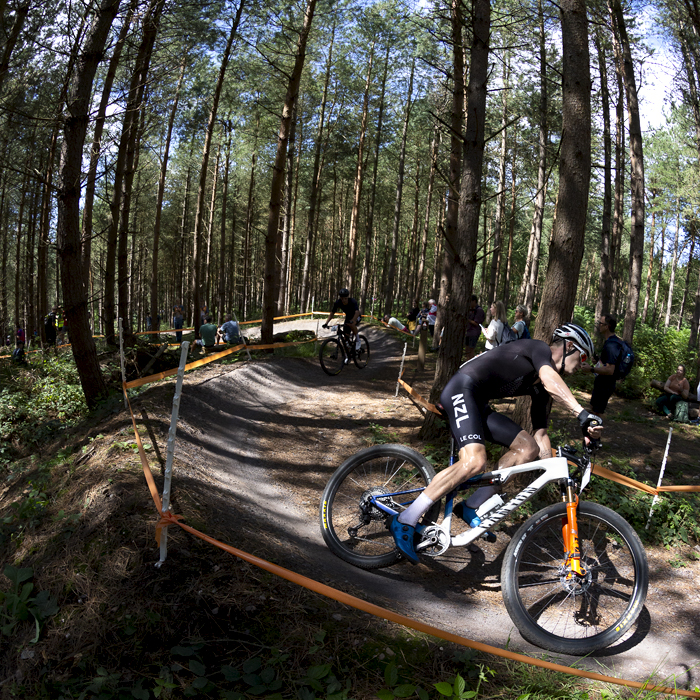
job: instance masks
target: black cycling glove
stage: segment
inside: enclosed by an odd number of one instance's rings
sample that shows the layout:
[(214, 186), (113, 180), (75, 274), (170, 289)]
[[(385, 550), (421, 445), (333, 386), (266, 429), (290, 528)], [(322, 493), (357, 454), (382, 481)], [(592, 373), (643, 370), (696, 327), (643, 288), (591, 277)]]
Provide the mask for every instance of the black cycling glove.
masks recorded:
[(603, 422), (602, 418), (583, 409), (578, 415), (578, 419), (581, 426), (584, 437), (589, 437), (588, 432), (589, 428), (593, 428), (601, 426)]
[(326, 329), (328, 328), (328, 324), (327, 323), (323, 323), (325, 324), (322, 324), (322, 328)]

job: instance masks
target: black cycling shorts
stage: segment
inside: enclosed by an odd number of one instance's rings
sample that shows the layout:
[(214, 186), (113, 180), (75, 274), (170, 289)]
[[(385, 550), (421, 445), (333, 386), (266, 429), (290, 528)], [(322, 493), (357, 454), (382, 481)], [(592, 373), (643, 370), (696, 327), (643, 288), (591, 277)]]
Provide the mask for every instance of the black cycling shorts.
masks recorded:
[(474, 382), (468, 375), (458, 373), (449, 380), (441, 394), (440, 401), (447, 415), (452, 433), (460, 449), (468, 444), (489, 442), (509, 447), (523, 429), (509, 418), (491, 409), (487, 401), (473, 394)]

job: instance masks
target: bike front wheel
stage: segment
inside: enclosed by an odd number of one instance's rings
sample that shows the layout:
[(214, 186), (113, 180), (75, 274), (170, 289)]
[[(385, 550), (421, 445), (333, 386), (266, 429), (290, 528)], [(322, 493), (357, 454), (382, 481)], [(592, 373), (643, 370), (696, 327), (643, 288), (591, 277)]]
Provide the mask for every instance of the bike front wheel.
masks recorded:
[(608, 646), (620, 639), (633, 625), (643, 608), (648, 586), (648, 566), (645, 553), (637, 534), (623, 518), (613, 511), (598, 504), (585, 502), (578, 505), (577, 517), (581, 564), (585, 573), (582, 578), (570, 579), (561, 527), (566, 520), (566, 505), (562, 503), (550, 506), (533, 515), (517, 532), (506, 550), (501, 576), (504, 603), (513, 622), (526, 640), (551, 652), (583, 655)]
[(322, 344), (319, 351), (319, 358), (321, 366), (325, 373), (332, 376), (337, 375), (342, 369), (345, 362), (345, 352), (340, 342), (334, 338), (328, 338)]
[(360, 349), (355, 348), (354, 359), (355, 364), (360, 370), (366, 366), (370, 356), (370, 347), (367, 338), (363, 335), (358, 335), (358, 339), (360, 340)]
[[(382, 502), (400, 513), (414, 500), (435, 475), (434, 469), (422, 455), (402, 445), (388, 444), (366, 448), (346, 460), (335, 472), (326, 486), (320, 504), (321, 534), (331, 551), (346, 562), (363, 569), (374, 569), (389, 566), (397, 562), (401, 556), (387, 527), (388, 515), (371, 502), (370, 498), (392, 493), (416, 490), (415, 492), (387, 498)], [(423, 517), (423, 523), (436, 520), (440, 505), (438, 500)]]

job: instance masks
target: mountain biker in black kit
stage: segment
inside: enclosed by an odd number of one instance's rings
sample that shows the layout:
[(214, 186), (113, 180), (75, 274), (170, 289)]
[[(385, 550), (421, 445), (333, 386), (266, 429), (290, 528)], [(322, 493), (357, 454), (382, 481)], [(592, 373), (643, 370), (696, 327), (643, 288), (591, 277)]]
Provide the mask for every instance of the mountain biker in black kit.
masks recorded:
[(357, 323), (361, 317), (358, 304), (355, 299), (350, 297), (348, 289), (344, 288), (339, 291), (338, 296), (326, 321), (321, 327), (327, 328), (330, 321), (337, 311), (342, 311), (345, 315), (344, 324), (352, 330), (355, 340), (355, 349), (360, 351), (361, 343), (358, 334)]
[[(452, 434), (459, 445), (459, 460), (437, 474), (428, 486), (407, 509), (391, 518), (389, 526), (398, 548), (413, 564), (418, 562), (414, 545), (415, 525), (433, 503), (465, 481), (483, 470), (487, 462), (486, 441), (506, 446), (510, 450), (499, 460), (498, 468), (508, 467), (551, 456), (551, 446), (547, 432), (547, 408), (551, 397), (561, 403), (577, 417), (586, 437), (597, 439), (602, 429), (602, 420), (584, 409), (573, 396), (561, 376), (578, 371), (593, 353), (593, 344), (587, 332), (575, 323), (564, 323), (554, 331), (551, 346), (540, 340), (524, 339), (501, 345), (466, 362), (448, 382), (441, 394), (440, 400), (448, 417)], [(488, 404), (489, 400), (527, 395), (532, 397), (531, 417), (533, 428), (532, 436), (509, 418), (493, 410)], [(477, 489), (465, 502), (464, 512), (471, 514), (497, 491), (491, 485)]]

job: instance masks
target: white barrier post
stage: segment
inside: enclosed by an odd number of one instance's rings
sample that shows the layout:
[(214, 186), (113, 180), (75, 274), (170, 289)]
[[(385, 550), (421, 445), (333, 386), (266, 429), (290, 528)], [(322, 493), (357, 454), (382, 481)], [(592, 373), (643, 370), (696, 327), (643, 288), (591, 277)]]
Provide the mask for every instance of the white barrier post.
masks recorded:
[[(123, 328), (122, 319), (121, 316), (118, 320), (119, 337), (120, 351), (120, 358), (122, 379), (123, 383), (126, 383), (125, 365), (125, 361), (123, 341)], [(125, 409), (128, 409), (128, 403), (127, 396), (125, 390), (124, 401)]]
[(237, 324), (241, 335), (241, 339), (246, 351), (249, 362), (252, 359), (246, 342), (243, 333), (241, 326), (234, 311), (232, 313), (233, 317)]
[(404, 348), (400, 368), (396, 386), (395, 397), (399, 396), (398, 395), (400, 385), (399, 381), (402, 375), (406, 353), (407, 347), (407, 342), (404, 342)]
[[(657, 491), (661, 485), (665, 470), (673, 428), (669, 426), (669, 432), (667, 442), (659, 476), (657, 484)], [(654, 505), (655, 505), (659, 498), (658, 494), (653, 498), (648, 519), (646, 525), (645, 529), (648, 530), (651, 522)]]
[[(172, 465), (174, 456), (175, 442), (181, 395), (185, 367), (187, 360), (189, 341), (183, 341), (181, 348), (181, 356), (178, 371), (169, 431), (167, 443), (167, 451), (162, 498), (162, 513), (168, 512), (170, 505), (171, 484), (172, 478)], [(164, 526), (161, 531), (160, 548), (160, 560), (156, 563), (156, 567), (160, 567), (167, 558), (167, 526)]]

